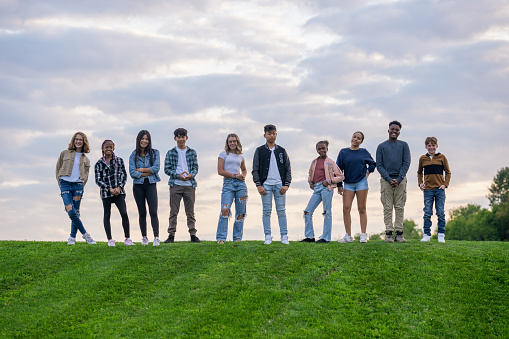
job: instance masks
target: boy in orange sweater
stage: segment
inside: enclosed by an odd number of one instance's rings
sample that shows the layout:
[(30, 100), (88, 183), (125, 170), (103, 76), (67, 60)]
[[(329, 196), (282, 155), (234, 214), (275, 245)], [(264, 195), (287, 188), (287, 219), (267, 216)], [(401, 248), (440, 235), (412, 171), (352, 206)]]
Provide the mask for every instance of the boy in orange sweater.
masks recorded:
[(445, 204), (445, 190), (449, 185), (451, 174), (447, 159), (442, 153), (435, 153), (438, 146), (437, 138), (433, 137), (427, 137), (425, 141), (425, 146), (428, 152), (420, 157), (417, 174), (418, 174), (418, 183), (420, 188), (424, 194), (424, 235), (420, 242), (429, 242), (431, 237), (431, 217), (433, 214), (433, 202), (435, 205), (436, 212), (438, 219), (438, 242), (445, 243), (445, 225), (446, 225), (444, 208)]

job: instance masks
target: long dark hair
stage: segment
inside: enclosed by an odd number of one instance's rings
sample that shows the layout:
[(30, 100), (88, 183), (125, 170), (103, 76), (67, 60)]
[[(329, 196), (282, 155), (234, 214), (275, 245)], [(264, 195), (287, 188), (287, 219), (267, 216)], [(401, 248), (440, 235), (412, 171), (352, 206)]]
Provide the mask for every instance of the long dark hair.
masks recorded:
[(151, 137), (150, 133), (146, 130), (141, 130), (138, 134), (136, 140), (136, 157), (141, 156), (142, 148), (141, 150), (140, 142), (144, 135), (148, 135), (147, 136), (149, 143), (145, 149), (145, 155), (149, 157), (149, 161), (151, 166), (152, 166), (154, 162), (155, 154), (154, 150), (152, 148), (152, 144)]

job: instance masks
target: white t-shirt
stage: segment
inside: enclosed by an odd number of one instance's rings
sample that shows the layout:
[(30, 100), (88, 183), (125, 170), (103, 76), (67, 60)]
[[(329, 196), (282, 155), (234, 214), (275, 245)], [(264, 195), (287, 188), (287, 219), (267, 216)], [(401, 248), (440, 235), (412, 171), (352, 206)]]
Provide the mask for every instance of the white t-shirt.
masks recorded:
[[(176, 146), (175, 149), (177, 150), (178, 156), (178, 162), (176, 172), (179, 174), (185, 172), (189, 173), (186, 157), (186, 153), (188, 148), (187, 145), (184, 150), (182, 150)], [(176, 179), (174, 184), (181, 186), (192, 186), (192, 185), (191, 181), (181, 181), (180, 179)]]
[(268, 175), (266, 180), (263, 184), (271, 185), (275, 185), (282, 184), (282, 182), (281, 177), (279, 172), (276, 158), (274, 152), (275, 147), (271, 149), (270, 148), (271, 153), (269, 169)]
[(59, 178), (68, 182), (83, 182), (80, 178), (80, 161), (82, 153), (75, 152), (75, 157), (72, 171), (71, 176), (62, 176)]
[(221, 158), (225, 160), (224, 166), (224, 170), (227, 172), (234, 174), (240, 174), (241, 172), (240, 165), (241, 167), (242, 162), (244, 162), (244, 158), (242, 155), (238, 155), (234, 153), (232, 153), (226, 154), (226, 151), (222, 151), (219, 155), (219, 158)]

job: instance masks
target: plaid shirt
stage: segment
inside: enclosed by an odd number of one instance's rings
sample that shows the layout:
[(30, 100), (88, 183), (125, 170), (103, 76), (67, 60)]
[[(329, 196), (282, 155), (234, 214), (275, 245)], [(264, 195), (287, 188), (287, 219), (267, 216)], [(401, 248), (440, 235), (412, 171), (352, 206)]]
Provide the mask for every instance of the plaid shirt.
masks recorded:
[(116, 168), (111, 158), (109, 165), (102, 158), (98, 160), (95, 166), (95, 180), (96, 184), (100, 187), (100, 194), (102, 199), (115, 196), (108, 190), (111, 188), (121, 187), (121, 194), (125, 195), (124, 187), (126, 183), (127, 179), (127, 173), (122, 159), (117, 156), (117, 165)]
[[(179, 178), (179, 175), (176, 171), (178, 163), (178, 154), (176, 147), (169, 150), (166, 155), (164, 171), (169, 177), (168, 186), (173, 187), (175, 183), (175, 180)], [(195, 177), (198, 172), (198, 166), (197, 155), (195, 151), (187, 146), (186, 156), (186, 160), (189, 172), (192, 178), (190, 180), (193, 188), (197, 187), (197, 183)]]

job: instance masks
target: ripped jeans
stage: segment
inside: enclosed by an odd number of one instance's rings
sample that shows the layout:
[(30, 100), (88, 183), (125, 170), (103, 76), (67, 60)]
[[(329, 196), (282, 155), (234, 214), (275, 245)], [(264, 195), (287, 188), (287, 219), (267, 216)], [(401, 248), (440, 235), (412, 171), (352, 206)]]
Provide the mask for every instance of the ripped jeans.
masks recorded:
[[(221, 213), (219, 219), (216, 235), (216, 240), (222, 240), (226, 242), (228, 225), (228, 220), (231, 215), (231, 207), (235, 199), (235, 220), (233, 228), (233, 241), (242, 240), (244, 220), (246, 216), (247, 190), (247, 187), (244, 181), (233, 179), (224, 178), (221, 199)], [(228, 209), (228, 216), (222, 216), (223, 209)]]
[(320, 184), (316, 184), (313, 189), (314, 191), (304, 212), (305, 226), (305, 238), (314, 238), (314, 234), (313, 223), (312, 217), (315, 210), (322, 201), (324, 213), (323, 214), (324, 220), (323, 233), (319, 238), (327, 241), (331, 241), (332, 221), (332, 215), (331, 211), (332, 201), (334, 190), (330, 191), (327, 187)]
[[(61, 195), (64, 205), (65, 206), (71, 205), (71, 211), (66, 211), (71, 221), (71, 231), (70, 236), (75, 238), (78, 230), (85, 235), (86, 231), (80, 219), (80, 212), (79, 212), (81, 200), (84, 190), (84, 184), (81, 182), (70, 182), (60, 179), (60, 183)], [(76, 197), (80, 197), (79, 200), (73, 199)]]

